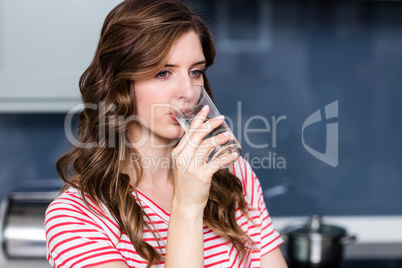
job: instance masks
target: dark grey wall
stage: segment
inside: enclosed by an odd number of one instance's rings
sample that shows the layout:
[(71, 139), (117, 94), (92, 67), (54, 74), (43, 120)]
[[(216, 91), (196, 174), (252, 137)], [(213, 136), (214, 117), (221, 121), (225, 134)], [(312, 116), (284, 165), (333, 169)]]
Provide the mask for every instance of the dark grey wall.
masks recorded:
[[(402, 2), (329, 1), (311, 2), (302, 1), (296, 2), (274, 1), (267, 5), (252, 1), (236, 1), (222, 12), (215, 4), (195, 5), (209, 20), (217, 38), (218, 52), (216, 64), (207, 72), (215, 91), (217, 107), (234, 122), (234, 132), (239, 137), (238, 128), (242, 129), (241, 138), (243, 152), (256, 160), (254, 167), (265, 191), (265, 199), (272, 215), (304, 215), (314, 212), (330, 215), (402, 215)], [(323, 121), (304, 129), (305, 144), (324, 154), (326, 141), (326, 123), (338, 123), (339, 164), (334, 168), (308, 153), (302, 142), (302, 126), (306, 119), (320, 108)], [(272, 132), (249, 133), (249, 141), (245, 140), (244, 130), (249, 119), (257, 115), (267, 118)], [(338, 117), (325, 120), (324, 107), (338, 100)], [(275, 149), (272, 143), (273, 131), (273, 116), (277, 119), (281, 116), (287, 116), (277, 124)], [(278, 169), (273, 163), (274, 152), (278, 163), (280, 156), (286, 163), (286, 169)], [(261, 119), (255, 119), (249, 126), (262, 129), (266, 126)], [(222, 27), (234, 34), (222, 41)], [(251, 145), (268, 143), (268, 148), (256, 148)], [(238, 122), (238, 103), (240, 101), (242, 121)], [(241, 46), (241, 40), (255, 41), (248, 44)], [(222, 26), (222, 17), (229, 20), (226, 26)], [(269, 16), (268, 22), (263, 19), (264, 14)], [(225, 42), (231, 38), (232, 46)], [(264, 158), (263, 165), (257, 163)], [(271, 153), (271, 167), (268, 158)], [(265, 43), (262, 49), (259, 42)]]
[(71, 146), (64, 133), (64, 114), (0, 114), (0, 186), (0, 199), (4, 198), (9, 192), (15, 189), (30, 188), (37, 190), (42, 189), (50, 189), (59, 188), (61, 181), (58, 177), (56, 170), (55, 164), (58, 158), (64, 153), (68, 151)]
[[(398, 215), (402, 213), (402, 78), (402, 2), (331, 2), (321, 3), (234, 1), (225, 6), (224, 1), (189, 1), (193, 8), (209, 22), (214, 32), (218, 49), (216, 63), (207, 72), (213, 88), (218, 109), (233, 122), (233, 130), (243, 147), (243, 156), (251, 160), (264, 189), (265, 198), (271, 214), (275, 216), (305, 215), (312, 212), (317, 212), (327, 215)], [(0, 114), (0, 198), (19, 184), (42, 185), (57, 185), (55, 162), (71, 146), (64, 135), (64, 115), (60, 114)], [(302, 143), (302, 126), (306, 119), (320, 108), (323, 120), (304, 129), (305, 144), (320, 152), (325, 153), (327, 123), (338, 124), (339, 164), (333, 167), (312, 156)], [(338, 116), (325, 120), (324, 107), (337, 100)], [(269, 124), (270, 132), (244, 132), (248, 119), (248, 128), (266, 129), (264, 117)], [(275, 132), (273, 128), (273, 118), (278, 121)], [(255, 148), (266, 143), (268, 148)]]

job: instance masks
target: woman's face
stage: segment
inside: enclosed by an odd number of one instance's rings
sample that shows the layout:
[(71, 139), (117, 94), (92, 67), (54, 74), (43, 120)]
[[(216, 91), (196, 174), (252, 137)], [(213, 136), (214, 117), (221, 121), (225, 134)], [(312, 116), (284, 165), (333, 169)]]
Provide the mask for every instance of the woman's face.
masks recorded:
[(159, 144), (166, 140), (165, 142), (170, 142), (177, 139), (183, 131), (178, 123), (174, 118), (168, 105), (174, 96), (180, 91), (187, 89), (193, 85), (204, 85), (203, 74), (205, 66), (205, 59), (200, 41), (198, 36), (194, 31), (190, 31), (182, 36), (173, 47), (166, 66), (161, 70), (157, 76), (148, 80), (134, 82), (134, 88), (136, 96), (137, 106), (137, 115), (141, 120), (145, 120), (146, 124), (142, 123), (143, 127), (148, 128), (149, 132), (154, 135), (155, 140), (159, 140)]

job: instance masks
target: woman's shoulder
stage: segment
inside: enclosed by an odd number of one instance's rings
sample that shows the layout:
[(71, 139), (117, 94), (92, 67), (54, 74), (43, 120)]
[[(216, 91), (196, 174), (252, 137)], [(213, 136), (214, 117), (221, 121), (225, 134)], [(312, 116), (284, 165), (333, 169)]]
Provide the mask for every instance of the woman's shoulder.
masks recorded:
[(262, 199), (263, 199), (263, 195), (261, 185), (259, 180), (254, 172), (252, 167), (246, 158), (240, 156), (236, 162), (231, 166), (230, 170), (242, 183), (244, 196), (246, 201), (251, 205), (256, 205), (260, 204)]
[(250, 164), (246, 159), (241, 156), (231, 165), (229, 169), (232, 173), (240, 179), (241, 179), (243, 183), (250, 180), (255, 179), (256, 179), (256, 176)]
[(82, 196), (78, 190), (78, 189), (71, 187), (69, 187), (69, 188), (52, 201), (48, 207), (48, 211), (51, 208), (56, 207), (60, 208), (65, 207), (71, 207), (76, 206), (81, 204), (85, 204), (85, 202)]
[[(73, 188), (69, 188), (50, 203), (46, 211), (45, 220), (45, 232), (46, 236), (49, 262), (54, 262), (59, 263), (71, 259), (75, 259), (76, 263), (80, 262), (78, 266), (82, 267), (81, 261), (85, 260), (80, 257), (84, 254), (93, 258), (104, 255), (120, 258), (120, 254), (116, 250), (116, 246), (119, 242), (121, 236), (121, 232), (117, 223), (109, 214), (98, 208), (88, 196), (83, 197), (78, 189)], [(106, 252), (106, 247), (111, 251)], [(63, 264), (59, 267), (65, 267)]]
[(88, 218), (93, 218), (93, 215), (98, 214), (106, 217), (110, 216), (106, 209), (102, 206), (94, 202), (92, 198), (86, 195), (84, 197), (79, 190), (73, 187), (69, 187), (67, 190), (62, 193), (50, 203), (46, 211), (46, 218), (56, 217), (59, 218), (83, 217)]

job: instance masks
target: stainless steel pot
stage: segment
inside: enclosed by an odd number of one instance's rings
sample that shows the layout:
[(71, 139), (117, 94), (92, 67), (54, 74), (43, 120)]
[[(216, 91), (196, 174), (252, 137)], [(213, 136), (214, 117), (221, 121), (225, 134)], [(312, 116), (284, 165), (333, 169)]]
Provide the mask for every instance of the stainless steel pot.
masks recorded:
[(3, 201), (2, 206), (3, 221), (2, 226), (2, 242), (5, 255), (9, 258), (46, 258), (46, 243), (44, 225), (45, 212), (48, 205), (58, 194), (58, 192), (13, 192)]
[(348, 235), (345, 229), (336, 226), (323, 224), (320, 215), (313, 214), (315, 215), (311, 215), (307, 223), (303, 225), (293, 226), (288, 227), (284, 230), (283, 235), (287, 244), (287, 255), (289, 267), (294, 268), (338, 268), (342, 267), (343, 251), (343, 246), (356, 242), (356, 237), (352, 235)]

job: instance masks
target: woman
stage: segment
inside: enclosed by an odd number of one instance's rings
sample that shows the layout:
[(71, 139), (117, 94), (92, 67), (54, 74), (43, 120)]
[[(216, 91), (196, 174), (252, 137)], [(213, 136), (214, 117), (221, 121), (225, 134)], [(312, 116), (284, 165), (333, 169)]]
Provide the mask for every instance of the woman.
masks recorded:
[(97, 267), (101, 268), (156, 267), (287, 267), (278, 247), (283, 241), (274, 228), (264, 204), (260, 185), (249, 165), (242, 157), (229, 168), (220, 168), (236, 156), (228, 154), (210, 162), (198, 161), (197, 155), (205, 156), (212, 144), (223, 144), (230, 138), (224, 134), (218, 135), (213, 141), (203, 140), (207, 133), (199, 129), (213, 130), (225, 120), (217, 117), (204, 122), (210, 107), (204, 107), (185, 134), (166, 106), (179, 90), (196, 85), (203, 85), (211, 96), (210, 86), (204, 72), (213, 63), (215, 52), (210, 32), (203, 21), (178, 0), (126, 0), (112, 10), (104, 22), (100, 39), (93, 61), (79, 80), (83, 103), (91, 105), (81, 111), (79, 124), (80, 142), (57, 162), (58, 172), (66, 183), (62, 194), (48, 206), (45, 222), (49, 263), (55, 267)]

